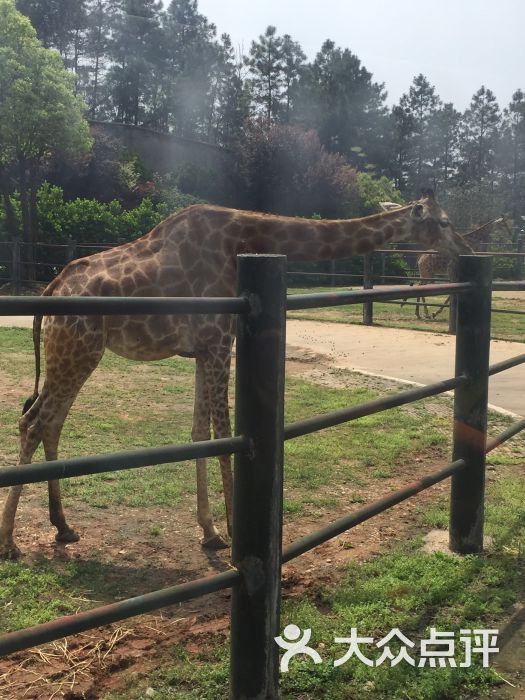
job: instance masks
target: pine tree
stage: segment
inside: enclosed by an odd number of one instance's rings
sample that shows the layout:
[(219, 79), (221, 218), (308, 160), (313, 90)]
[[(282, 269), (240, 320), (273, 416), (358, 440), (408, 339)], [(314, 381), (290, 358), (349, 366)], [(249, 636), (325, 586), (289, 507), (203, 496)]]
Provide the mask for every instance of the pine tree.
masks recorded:
[(313, 63), (302, 70), (293, 117), (294, 121), (308, 128), (316, 128), (323, 144), (330, 150), (342, 153), (353, 162), (361, 167), (375, 162), (381, 151), (381, 144), (385, 137), (386, 115), (384, 86), (373, 82), (371, 73), (367, 71), (358, 58), (348, 50), (336, 47), (333, 41), (326, 40)]
[(430, 171), (432, 186), (436, 189), (446, 192), (447, 188), (457, 172), (459, 137), (459, 129), (461, 114), (453, 107), (452, 103), (446, 103), (432, 113), (429, 117), (427, 127), (426, 145), (430, 161)]
[(293, 40), (290, 35), (285, 34), (282, 39), (282, 56), (283, 94), (284, 100), (282, 120), (286, 123), (290, 122), (292, 106), (297, 92), (299, 77), (306, 58), (306, 57), (299, 43)]
[(197, 0), (172, 0), (164, 17), (163, 26), (165, 38), (166, 56), (165, 74), (167, 81), (165, 95), (165, 107), (169, 115), (169, 122), (175, 133), (185, 137), (202, 138), (209, 134), (215, 98), (212, 86), (212, 76), (219, 59), (219, 50), (215, 41), (216, 28), (198, 11)]
[(110, 32), (113, 20), (113, 4), (108, 0), (89, 0), (87, 11), (87, 22), (85, 46), (85, 60), (81, 70), (81, 87), (89, 106), (89, 113), (91, 118), (103, 117), (102, 104), (105, 94), (103, 80), (108, 60), (108, 52), (110, 44)]
[(250, 95), (242, 75), (242, 61), (236, 58), (229, 35), (223, 34), (218, 45), (218, 59), (214, 79), (215, 87), (214, 92), (215, 98), (213, 116), (213, 126), (208, 138), (221, 146), (230, 147), (235, 145), (242, 134), (244, 125), (249, 115)]
[(249, 57), (247, 63), (251, 75), (250, 88), (253, 94), (253, 101), (260, 110), (263, 116), (267, 126), (278, 120), (281, 111), (284, 87), (284, 81), (283, 70), (284, 66), (283, 45), (283, 38), (278, 36), (276, 26), (268, 26), (264, 34), (259, 36), (258, 42), (252, 41)]
[(502, 179), (501, 186), (505, 210), (510, 212), (512, 217), (516, 221), (521, 216), (525, 214), (525, 95), (521, 90), (517, 90), (513, 95), (510, 103), (504, 111), (502, 136), (498, 145), (497, 160)]
[(113, 63), (108, 72), (108, 87), (114, 120), (137, 125), (143, 123), (148, 106), (147, 96), (151, 83), (151, 77), (161, 59), (158, 47), (162, 45), (160, 25), (160, 14), (163, 4), (158, 0), (119, 0), (113, 26), (110, 52)]
[(491, 90), (482, 86), (473, 96), (469, 107), (464, 114), (461, 124), (460, 141), (460, 160), (458, 178), (459, 185), (470, 191), (470, 214), (473, 222), (485, 221), (493, 217), (497, 210), (495, 197), (497, 176), (496, 167), (496, 152), (498, 144), (501, 121), (500, 110), (495, 97)]
[(86, 0), (17, 0), (17, 9), (29, 18), (45, 48), (54, 48), (59, 51), (67, 66), (74, 71), (78, 69), (80, 57), (83, 51), (87, 21)]
[(412, 127), (406, 165), (407, 169), (407, 189), (411, 196), (415, 196), (420, 193), (421, 188), (427, 185), (432, 176), (430, 169), (431, 154), (430, 149), (430, 133), (429, 124), (440, 103), (439, 97), (435, 94), (435, 89), (423, 75), (419, 74), (414, 79), (409, 91), (401, 97), (399, 106), (411, 120)]

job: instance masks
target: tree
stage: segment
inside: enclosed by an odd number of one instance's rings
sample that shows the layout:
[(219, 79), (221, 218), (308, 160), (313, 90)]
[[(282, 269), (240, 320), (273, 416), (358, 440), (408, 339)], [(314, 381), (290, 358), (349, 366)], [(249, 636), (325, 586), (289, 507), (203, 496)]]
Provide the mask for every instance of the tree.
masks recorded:
[(473, 96), (469, 107), (464, 114), (461, 124), (460, 159), (458, 178), (458, 184), (470, 192), (471, 219), (475, 222), (482, 222), (492, 218), (496, 212), (495, 190), (497, 177), (496, 172), (496, 154), (501, 122), (500, 110), (495, 97), (491, 90), (482, 86)]
[(334, 152), (340, 152), (354, 164), (364, 168), (366, 163), (377, 165), (385, 133), (386, 117), (384, 86), (373, 82), (372, 75), (349, 50), (336, 47), (333, 41), (327, 40), (322, 46), (313, 63), (301, 71), (293, 117), (294, 121), (306, 127), (316, 129), (324, 146)]
[(510, 103), (504, 111), (503, 120), (503, 130), (496, 154), (498, 165), (502, 180), (501, 184), (505, 210), (510, 212), (513, 219), (517, 220), (520, 215), (525, 215), (525, 95), (521, 90), (517, 90), (513, 95)]
[(254, 102), (262, 110), (267, 128), (273, 122), (278, 120), (281, 108), (281, 102), (283, 94), (283, 39), (277, 35), (276, 26), (268, 26), (264, 34), (259, 36), (259, 42), (253, 41), (250, 50), (250, 55), (247, 62), (251, 76), (250, 85)]
[[(53, 153), (59, 151), (73, 155), (87, 151), (91, 143), (88, 126), (83, 117), (84, 103), (73, 93), (74, 78), (66, 71), (58, 54), (43, 47), (28, 19), (16, 10), (14, 0), (0, 0), (0, 178), (3, 182), (3, 198), (9, 209), (12, 191), (11, 184), (16, 183), (20, 196), (23, 240), (28, 244), (28, 273), (33, 279), (32, 246), (37, 238), (36, 194), (42, 167)], [(14, 235), (17, 231), (11, 230), (9, 234)]]
[(358, 196), (355, 171), (340, 154), (333, 154), (323, 147), (315, 131), (307, 131), (290, 125), (274, 124), (268, 128), (259, 121), (254, 121), (249, 126), (242, 142), (238, 147), (235, 159), (238, 169), (238, 191), (243, 193), (239, 205), (246, 208), (295, 216), (311, 216), (315, 214), (333, 218), (350, 216), (356, 213)]
[(411, 121), (412, 131), (410, 138), (410, 145), (407, 155), (407, 190), (411, 196), (418, 194), (423, 186), (427, 185), (431, 176), (430, 169), (430, 135), (429, 124), (440, 103), (439, 97), (435, 93), (435, 89), (423, 75), (419, 74), (414, 79), (409, 91), (401, 97), (399, 106)]
[(459, 143), (459, 130), (461, 114), (453, 107), (452, 103), (446, 103), (432, 113), (429, 117), (427, 127), (427, 149), (430, 161), (431, 184), (435, 190), (442, 187), (446, 190), (451, 180), (457, 172), (458, 149)]
[(113, 63), (108, 72), (108, 88), (113, 110), (113, 118), (117, 121), (137, 125), (143, 123), (148, 105), (148, 95), (151, 90), (152, 75), (155, 75), (160, 61), (159, 48), (163, 46), (160, 24), (160, 14), (162, 7), (160, 0), (119, 0), (113, 26), (110, 50)]
[(282, 39), (282, 63), (283, 85), (283, 94), (284, 100), (282, 121), (289, 124), (291, 117), (292, 104), (296, 95), (298, 86), (299, 79), (306, 57), (299, 43), (293, 40), (290, 35), (285, 34)]
[(212, 140), (219, 145), (229, 147), (235, 145), (241, 136), (244, 125), (249, 115), (250, 95), (241, 72), (243, 66), (242, 62), (236, 59), (229, 35), (223, 34), (217, 47), (218, 55), (216, 66), (212, 78), (214, 82), (213, 123), (208, 132), (208, 140)]
[(413, 116), (405, 109), (401, 105), (393, 106), (389, 121), (391, 150), (389, 174), (393, 177), (396, 187), (405, 194), (410, 189), (409, 180), (410, 154), (411, 152), (411, 140), (415, 130), (414, 120)]
[(86, 0), (17, 0), (17, 9), (29, 18), (45, 48), (56, 48), (64, 60), (66, 66), (77, 72), (79, 68), (79, 60), (83, 51), (87, 24)]
[(100, 116), (103, 91), (102, 78), (108, 59), (108, 51), (110, 43), (110, 32), (112, 23), (114, 19), (110, 0), (89, 0), (86, 32), (85, 51), (87, 62), (83, 68), (82, 85), (89, 107), (90, 116), (94, 119)]
[(165, 75), (168, 81), (166, 93), (166, 109), (169, 114), (169, 122), (176, 134), (190, 138), (205, 138), (212, 132), (212, 127), (217, 85), (213, 78), (220, 60), (220, 50), (215, 41), (216, 27), (198, 12), (197, 0), (172, 0), (163, 21), (163, 28), (166, 54)]

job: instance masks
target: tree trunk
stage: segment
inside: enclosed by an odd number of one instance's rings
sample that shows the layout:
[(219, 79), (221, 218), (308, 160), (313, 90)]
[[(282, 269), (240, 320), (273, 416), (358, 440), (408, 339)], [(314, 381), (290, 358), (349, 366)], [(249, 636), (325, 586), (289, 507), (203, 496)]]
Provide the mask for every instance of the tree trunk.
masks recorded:
[(5, 226), (8, 240), (12, 240), (18, 237), (19, 233), (17, 219), (11, 199), (11, 194), (10, 192), (6, 174), (0, 168), (0, 191), (2, 196), (5, 215)]
[(32, 281), (35, 279), (35, 269), (33, 253), (30, 204), (30, 197), (28, 177), (28, 170), (26, 161), (24, 159), (19, 162), (19, 174), (20, 196), (22, 219), (22, 242), (21, 259), (23, 262), (23, 280)]

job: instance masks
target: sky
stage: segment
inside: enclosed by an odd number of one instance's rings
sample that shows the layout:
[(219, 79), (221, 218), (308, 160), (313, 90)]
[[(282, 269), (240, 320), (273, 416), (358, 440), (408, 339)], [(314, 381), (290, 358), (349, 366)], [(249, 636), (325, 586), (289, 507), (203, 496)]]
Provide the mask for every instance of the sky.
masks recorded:
[(525, 0), (435, 0), (428, 2), (404, 0), (198, 0), (199, 11), (217, 26), (218, 33), (229, 33), (235, 46), (248, 53), (252, 41), (265, 31), (269, 24), (275, 25), (280, 35), (287, 33), (300, 43), (309, 60), (313, 59), (325, 39), (330, 38), (339, 46), (350, 49), (373, 75), (374, 81), (384, 83), (388, 93), (388, 104), (394, 104), (407, 91), (415, 75), (423, 73), (435, 87), (443, 102), (453, 102), (457, 109), (464, 110), (477, 90), (484, 85), (495, 93), (501, 108), (507, 105), (517, 88), (525, 89)]

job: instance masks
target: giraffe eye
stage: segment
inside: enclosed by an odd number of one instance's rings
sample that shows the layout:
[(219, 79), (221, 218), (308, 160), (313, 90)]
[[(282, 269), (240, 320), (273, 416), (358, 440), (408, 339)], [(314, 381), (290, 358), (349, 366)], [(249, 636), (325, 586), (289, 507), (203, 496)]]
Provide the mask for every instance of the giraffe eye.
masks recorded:
[(439, 225), (443, 228), (445, 228), (449, 226), (449, 221), (445, 219), (443, 219), (439, 221)]

